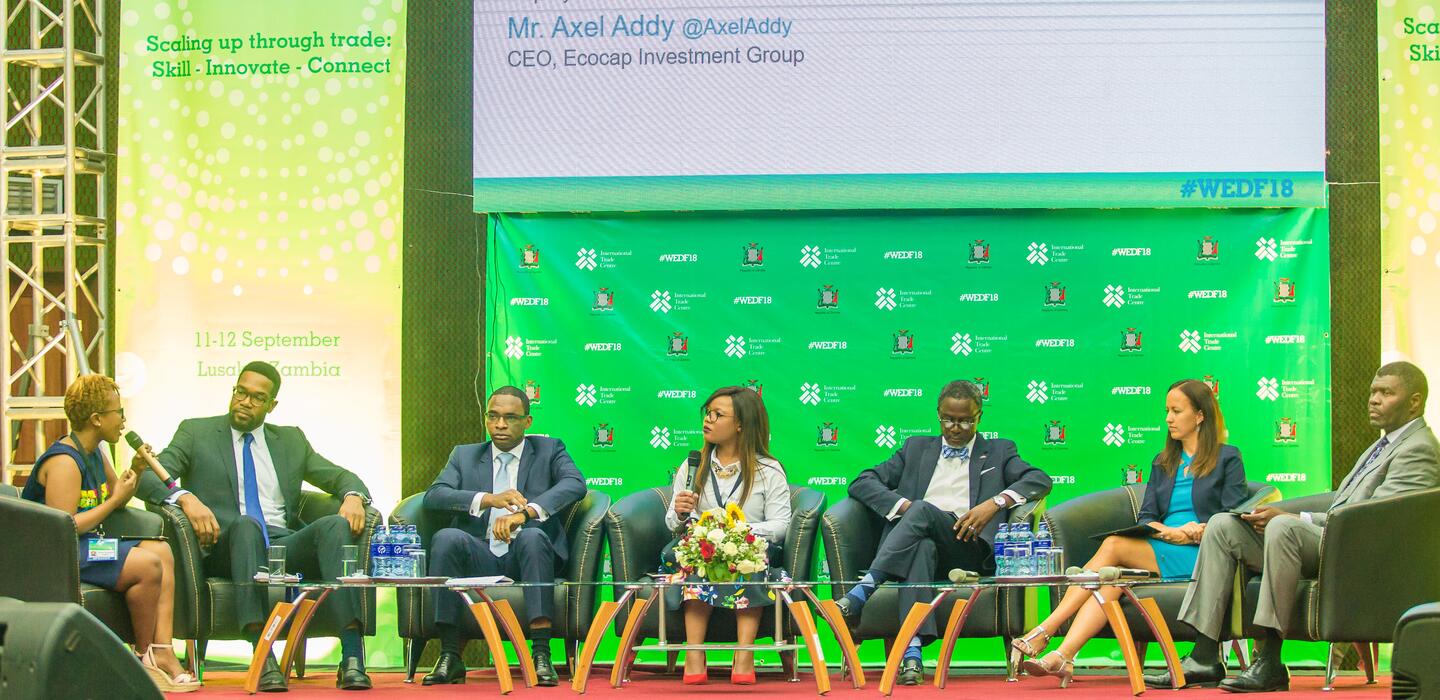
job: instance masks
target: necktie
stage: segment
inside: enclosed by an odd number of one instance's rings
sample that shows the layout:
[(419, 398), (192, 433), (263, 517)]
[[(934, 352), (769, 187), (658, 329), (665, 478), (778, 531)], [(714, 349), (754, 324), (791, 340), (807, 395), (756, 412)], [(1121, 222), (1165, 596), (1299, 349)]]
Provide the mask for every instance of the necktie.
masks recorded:
[(255, 520), (259, 525), (267, 547), (270, 541), (268, 529), (258, 491), (258, 483), (255, 463), (252, 451), (254, 436), (250, 433), (243, 434), (242, 459), (245, 505), (245, 515)]
[[(500, 467), (494, 479), (493, 493), (500, 493), (513, 488), (513, 476), (509, 467), (515, 458), (513, 454), (506, 452), (499, 454)], [(491, 531), (490, 549), (495, 556), (502, 556), (508, 553), (509, 543), (500, 541), (493, 538), (493, 525), (500, 518), (510, 514), (509, 509), (499, 508), (492, 508), (489, 523)]]
[(957, 448), (942, 444), (942, 458), (947, 459), (967, 459), (969, 452), (968, 446)]
[(1346, 502), (1351, 491), (1358, 486), (1372, 466), (1377, 463), (1380, 456), (1389, 443), (1389, 436), (1387, 435), (1381, 438), (1364, 463), (1347, 477), (1331, 506), (1331, 510)]

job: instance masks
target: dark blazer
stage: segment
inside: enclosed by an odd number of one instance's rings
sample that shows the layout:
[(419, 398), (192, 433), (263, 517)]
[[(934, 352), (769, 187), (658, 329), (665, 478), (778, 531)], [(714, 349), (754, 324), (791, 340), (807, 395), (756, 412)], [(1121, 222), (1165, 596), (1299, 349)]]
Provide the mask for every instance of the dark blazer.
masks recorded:
[[(188, 419), (181, 422), (169, 445), (157, 455), (157, 459), (182, 488), (191, 492), (212, 510), (223, 532), (240, 514), (238, 500), (240, 486), (231, 431), (230, 416), (226, 414), (207, 418)], [(317, 453), (299, 428), (265, 423), (263, 431), (283, 497), (288, 528), (296, 531), (304, 525), (298, 520), (301, 483), (306, 482), (337, 498), (353, 491), (370, 498), (368, 488), (357, 475), (331, 462)], [(152, 503), (162, 503), (172, 492), (148, 469), (142, 476), (138, 492), (142, 500)]]
[[(523, 527), (540, 529), (548, 535), (555, 548), (559, 562), (566, 562), (569, 550), (565, 528), (555, 514), (585, 497), (588, 487), (560, 439), (527, 435), (518, 473), (517, 490), (530, 502), (538, 505), (546, 512), (546, 521), (528, 521)], [(450, 527), (459, 528), (482, 540), (488, 540), (489, 510), (478, 517), (470, 516), (469, 511), (477, 493), (493, 493), (492, 450), (488, 441), (483, 443), (460, 445), (453, 449), (447, 464), (424, 494), (423, 505), (428, 510), (452, 513)]]
[[(920, 436), (907, 439), (900, 449), (886, 461), (863, 471), (849, 486), (847, 495), (859, 501), (884, 518), (902, 498), (917, 501), (923, 500), (940, 457), (942, 442), (941, 436)], [(1013, 441), (997, 438), (992, 440), (977, 434), (970, 463), (970, 508), (1007, 490), (1014, 490), (1030, 502), (1045, 496), (1052, 490), (1052, 479), (1041, 470), (1027, 463), (1020, 457)], [(993, 542), (998, 526), (1004, 519), (997, 516), (979, 534), (987, 542)], [(888, 534), (898, 520), (886, 523), (882, 538)]]
[[(1232, 445), (1222, 443), (1215, 468), (1203, 477), (1195, 478), (1192, 489), (1192, 502), (1196, 515), (1196, 523), (1206, 523), (1216, 513), (1233, 509), (1242, 504), (1248, 496), (1248, 488), (1240, 451)], [(1146, 524), (1164, 520), (1170, 509), (1170, 503), (1176, 477), (1159, 465), (1160, 455), (1152, 463), (1149, 480), (1139, 514), (1137, 524)]]

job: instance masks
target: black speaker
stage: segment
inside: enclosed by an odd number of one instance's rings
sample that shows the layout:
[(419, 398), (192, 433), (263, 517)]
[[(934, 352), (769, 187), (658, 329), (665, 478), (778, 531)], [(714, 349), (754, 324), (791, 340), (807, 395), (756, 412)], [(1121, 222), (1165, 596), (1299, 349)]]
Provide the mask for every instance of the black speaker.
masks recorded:
[(1393, 677), (1392, 688), (1392, 698), (1396, 700), (1418, 700), (1422, 698), (1440, 697), (1440, 667), (1435, 663), (1440, 654), (1440, 603), (1429, 603), (1413, 607), (1402, 615), (1396, 626), (1391, 663)]
[(161, 700), (162, 696), (130, 649), (96, 618), (75, 603), (31, 603), (0, 597), (0, 696), (8, 700), (39, 700), (53, 698), (108, 700), (114, 698)]

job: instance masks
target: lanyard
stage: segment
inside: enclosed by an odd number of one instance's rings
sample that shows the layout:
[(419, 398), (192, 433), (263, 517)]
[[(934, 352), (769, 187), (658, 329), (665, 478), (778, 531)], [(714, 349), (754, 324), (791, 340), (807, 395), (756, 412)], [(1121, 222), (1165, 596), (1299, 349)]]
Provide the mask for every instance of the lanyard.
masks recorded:
[(715, 471), (714, 464), (712, 464), (709, 474), (717, 501), (717, 505), (723, 508), (730, 502), (729, 499), (733, 497), (741, 484), (741, 478), (737, 475), (736, 481), (732, 486), (728, 495), (722, 500), (720, 496), (720, 485)]
[(100, 484), (107, 483), (104, 476), (103, 459), (98, 470), (91, 462), (91, 455), (86, 455), (83, 451), (82, 444), (73, 431), (68, 435), (74, 444), (76, 453), (80, 455), (81, 459), (81, 463), (80, 467), (83, 474), (90, 477), (90, 481), (94, 484), (97, 496), (99, 495)]

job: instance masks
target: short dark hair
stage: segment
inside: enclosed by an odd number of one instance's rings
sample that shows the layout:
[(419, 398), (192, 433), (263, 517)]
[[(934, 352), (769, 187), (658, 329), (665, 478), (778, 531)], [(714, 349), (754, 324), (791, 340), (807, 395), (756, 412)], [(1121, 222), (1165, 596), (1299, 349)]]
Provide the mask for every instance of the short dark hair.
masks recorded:
[(491, 393), (490, 398), (493, 398), (498, 395), (505, 395), (514, 397), (519, 399), (522, 404), (524, 411), (524, 415), (530, 415), (530, 400), (523, 390), (511, 385), (505, 385), (496, 389)]
[(955, 380), (948, 383), (943, 387), (937, 400), (937, 408), (945, 399), (949, 398), (972, 401), (977, 410), (982, 409), (984, 398), (982, 392), (974, 383), (966, 380)]
[(1409, 393), (1419, 393), (1421, 397), (1421, 407), (1423, 411), (1428, 394), (1428, 383), (1425, 375), (1419, 367), (1407, 361), (1395, 361), (1382, 366), (1376, 371), (1376, 376), (1396, 376)]
[(281, 376), (277, 368), (269, 363), (262, 361), (252, 361), (243, 367), (240, 374), (251, 372), (259, 374), (272, 381), (271, 399), (277, 398), (281, 385)]

